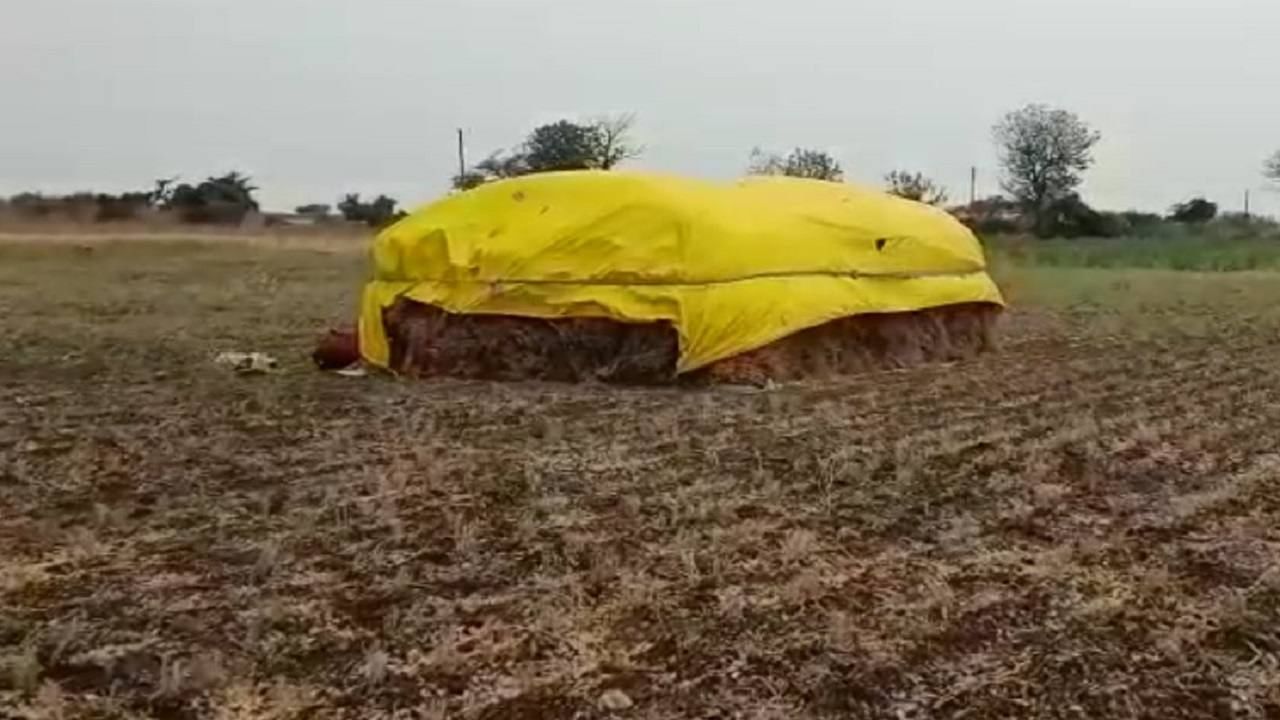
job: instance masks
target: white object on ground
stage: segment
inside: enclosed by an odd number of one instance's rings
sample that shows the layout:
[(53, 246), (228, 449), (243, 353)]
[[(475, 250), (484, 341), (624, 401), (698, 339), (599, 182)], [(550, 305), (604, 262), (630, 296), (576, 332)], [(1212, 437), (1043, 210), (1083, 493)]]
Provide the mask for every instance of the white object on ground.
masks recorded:
[(273, 357), (261, 352), (222, 352), (215, 359), (216, 364), (228, 367), (241, 374), (261, 374), (270, 372), (278, 369), (278, 361)]
[(604, 692), (600, 698), (599, 703), (602, 708), (607, 710), (616, 711), (626, 710), (634, 706), (634, 702), (627, 694), (620, 690), (616, 689), (611, 689)]

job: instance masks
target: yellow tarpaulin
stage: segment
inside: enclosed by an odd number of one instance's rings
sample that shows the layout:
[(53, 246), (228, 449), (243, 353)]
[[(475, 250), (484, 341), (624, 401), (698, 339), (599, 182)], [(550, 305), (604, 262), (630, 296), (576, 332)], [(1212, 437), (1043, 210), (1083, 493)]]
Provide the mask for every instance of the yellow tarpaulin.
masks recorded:
[(613, 172), (573, 172), (535, 175), (487, 184), (429, 205), (379, 234), (374, 244), (375, 275), (364, 291), (359, 344), (366, 361), (383, 367), (389, 362), (389, 348), (381, 312), (401, 295), (455, 313), (498, 314), (547, 318), (590, 316), (625, 322), (671, 321), (680, 336), (679, 372), (686, 372), (765, 345), (798, 331), (855, 314), (911, 311), (965, 302), (1004, 303), (987, 272), (982, 247), (969, 230), (944, 211), (853, 185), (762, 176), (724, 184), (660, 175)]

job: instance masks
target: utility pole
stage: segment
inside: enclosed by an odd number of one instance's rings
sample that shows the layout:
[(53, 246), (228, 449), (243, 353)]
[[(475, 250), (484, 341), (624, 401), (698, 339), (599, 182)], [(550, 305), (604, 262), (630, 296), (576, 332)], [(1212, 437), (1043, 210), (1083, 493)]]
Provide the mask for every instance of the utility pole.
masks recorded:
[(464, 133), (463, 129), (459, 128), (457, 130), (458, 146), (458, 154), (459, 172), (458, 176), (460, 180), (465, 176), (466, 172)]
[(970, 205), (972, 206), (976, 201), (977, 166), (971, 166), (970, 189)]
[(1251, 215), (1251, 211), (1250, 202), (1251, 199), (1250, 194), (1250, 190), (1246, 189), (1244, 195), (1244, 215), (1246, 220), (1250, 219)]

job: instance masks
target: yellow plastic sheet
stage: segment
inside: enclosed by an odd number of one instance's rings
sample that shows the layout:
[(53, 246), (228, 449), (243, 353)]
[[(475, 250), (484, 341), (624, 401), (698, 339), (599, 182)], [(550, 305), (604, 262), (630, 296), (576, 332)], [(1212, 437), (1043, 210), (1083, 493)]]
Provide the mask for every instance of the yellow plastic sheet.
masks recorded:
[(428, 205), (378, 235), (373, 248), (375, 275), (364, 291), (360, 324), (360, 347), (367, 362), (384, 367), (389, 361), (389, 349), (381, 312), (402, 295), (456, 313), (498, 314), (550, 318), (589, 316), (628, 322), (671, 321), (680, 337), (679, 371), (686, 372), (765, 345), (798, 331), (855, 314), (901, 312), (966, 302), (1004, 303), (987, 272), (982, 247), (970, 231), (944, 211), (853, 185), (774, 177), (750, 178), (726, 185), (663, 175), (610, 172), (575, 172), (536, 175), (488, 184)]

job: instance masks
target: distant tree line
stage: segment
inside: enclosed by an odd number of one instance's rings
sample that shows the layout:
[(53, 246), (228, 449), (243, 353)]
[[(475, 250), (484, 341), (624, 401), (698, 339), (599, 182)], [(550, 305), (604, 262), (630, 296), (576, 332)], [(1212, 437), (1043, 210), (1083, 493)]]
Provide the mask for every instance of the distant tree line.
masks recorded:
[[(252, 215), (261, 213), (255, 194), (259, 189), (248, 175), (234, 171), (194, 183), (179, 182), (177, 178), (158, 179), (151, 190), (116, 194), (84, 192), (65, 195), (46, 195), (28, 192), (0, 200), (0, 213), (27, 220), (58, 219), (80, 222), (111, 222), (163, 218), (186, 224), (205, 225), (241, 225)], [(383, 194), (367, 202), (358, 194), (347, 194), (336, 205), (337, 215), (332, 214), (334, 206), (326, 204), (308, 204), (296, 208), (297, 215), (312, 222), (343, 221), (381, 228), (405, 216), (398, 208), (398, 201)]]
[[(1202, 225), (1219, 219), (1219, 205), (1199, 196), (1173, 206), (1166, 215), (1140, 212), (1107, 212), (1094, 209), (1078, 193), (1086, 171), (1094, 164), (1093, 151), (1102, 136), (1071, 111), (1033, 104), (1006, 114), (993, 128), (1004, 193), (947, 209), (979, 233), (1032, 233), (1043, 237), (1116, 236), (1151, 232), (1167, 224)], [(151, 190), (118, 194), (84, 193), (56, 197), (25, 193), (0, 201), (0, 212), (29, 218), (62, 217), (83, 221), (107, 222), (162, 215), (193, 224), (238, 224), (260, 210), (250, 176), (232, 171), (197, 183), (179, 183), (177, 178), (157, 180)], [(583, 121), (559, 120), (536, 127), (516, 147), (497, 151), (450, 179), (456, 191), (467, 191), (490, 182), (544, 172), (592, 170), (608, 171), (642, 155), (644, 148), (633, 139), (634, 113)], [(775, 175), (841, 183), (845, 173), (839, 161), (828, 151), (798, 146), (786, 154), (752, 150), (746, 169), (748, 175)], [(405, 216), (395, 199), (381, 194), (367, 201), (358, 194), (348, 194), (335, 204), (308, 204), (295, 208), (298, 216), (312, 222), (343, 221), (381, 228)], [(942, 207), (948, 202), (948, 190), (921, 172), (896, 170), (884, 176), (884, 190), (905, 199)], [(1280, 154), (1279, 150), (1263, 162), (1263, 176), (1280, 185)], [(1248, 221), (1248, 217), (1228, 216), (1227, 221)]]
[(185, 223), (238, 224), (248, 215), (260, 209), (253, 195), (258, 189), (247, 175), (235, 171), (197, 183), (178, 183), (176, 178), (157, 180), (151, 190), (113, 194), (84, 192), (61, 196), (48, 196), (37, 193), (22, 193), (3, 201), (3, 210), (22, 218), (34, 219), (55, 217), (85, 222), (106, 222), (142, 219), (149, 215), (165, 214)]
[[(1071, 111), (1034, 104), (1006, 114), (992, 129), (998, 154), (1004, 194), (947, 209), (979, 233), (1031, 233), (1045, 237), (1115, 236), (1153, 232), (1171, 223), (1194, 226), (1209, 223), (1219, 216), (1218, 205), (1202, 197), (1192, 198), (1171, 208), (1166, 215), (1142, 212), (1102, 212), (1091, 207), (1078, 192), (1087, 170), (1094, 164), (1093, 150), (1102, 136)], [(451, 180), (456, 190), (463, 191), (497, 180), (544, 172), (571, 170), (609, 170), (640, 155), (643, 148), (630, 137), (635, 118), (634, 114), (585, 122), (562, 120), (536, 127), (521, 144), (510, 150), (495, 152)], [(785, 176), (831, 182), (843, 182), (845, 174), (840, 162), (828, 151), (801, 146), (783, 154), (755, 148), (748, 157), (747, 175)], [(950, 196), (947, 189), (923, 173), (896, 169), (883, 177), (886, 192), (912, 201), (945, 207)], [(1265, 174), (1280, 184), (1280, 151), (1266, 163)]]

